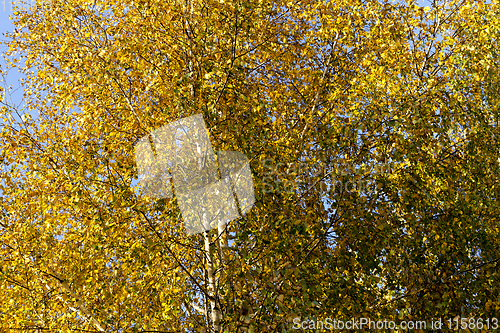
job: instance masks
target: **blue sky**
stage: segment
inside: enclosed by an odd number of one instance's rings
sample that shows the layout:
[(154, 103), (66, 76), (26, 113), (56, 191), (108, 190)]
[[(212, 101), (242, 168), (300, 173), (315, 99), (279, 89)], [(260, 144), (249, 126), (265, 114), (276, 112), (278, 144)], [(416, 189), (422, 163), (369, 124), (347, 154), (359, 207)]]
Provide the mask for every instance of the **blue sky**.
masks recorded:
[[(9, 32), (14, 30), (14, 26), (9, 18), (13, 14), (14, 10), (14, 3), (19, 3), (11, 0), (0, 0), (0, 40), (5, 41), (6, 39), (4, 35), (5, 32)], [(22, 101), (22, 93), (21, 89), (15, 90), (20, 87), (20, 80), (22, 76), (17, 70), (12, 69), (8, 71), (7, 81), (8, 85), (12, 86), (12, 101), (14, 105), (19, 105)], [(6, 65), (2, 55), (0, 58), (0, 68), (4, 72), (6, 69)], [(0, 53), (4, 53), (7, 49), (5, 45), (0, 45)], [(5, 82), (1, 82), (1, 86), (5, 89)]]

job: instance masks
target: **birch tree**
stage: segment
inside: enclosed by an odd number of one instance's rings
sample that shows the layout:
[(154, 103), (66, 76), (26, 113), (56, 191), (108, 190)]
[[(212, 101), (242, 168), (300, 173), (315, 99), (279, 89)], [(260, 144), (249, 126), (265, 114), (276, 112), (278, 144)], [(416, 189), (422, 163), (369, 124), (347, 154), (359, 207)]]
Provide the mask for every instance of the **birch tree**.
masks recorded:
[[(498, 295), (498, 149), (498, 2), (463, 1), (433, 1), (429, 7), (419, 7), (415, 1), (234, 1), (164, 1), (54, 0), (14, 13), (15, 31), (8, 34), (8, 55), (23, 54), (25, 62), (13, 60), (10, 65), (24, 72), (25, 105), (18, 109), (3, 98), (1, 140), (2, 161), (0, 244), (0, 327), (5, 330), (136, 332), (281, 332), (306, 327), (325, 319), (419, 320), (494, 317), (500, 310)], [(134, 148), (138, 141), (166, 124), (201, 113), (216, 151), (239, 151), (248, 157), (257, 200), (251, 210), (225, 227), (193, 235), (187, 234), (177, 198), (152, 198), (141, 194)]]

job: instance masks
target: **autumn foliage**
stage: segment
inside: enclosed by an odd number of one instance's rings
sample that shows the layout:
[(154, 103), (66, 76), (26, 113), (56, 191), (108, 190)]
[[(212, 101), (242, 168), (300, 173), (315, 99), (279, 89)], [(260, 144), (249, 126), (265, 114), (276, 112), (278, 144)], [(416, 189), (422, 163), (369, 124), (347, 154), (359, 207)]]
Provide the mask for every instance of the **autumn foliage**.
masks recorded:
[[(0, 240), (0, 331), (53, 332), (100, 331), (117, 332), (293, 332), (293, 321), (362, 318), (400, 320), (452, 319), (456, 317), (492, 318), (500, 314), (500, 268), (499, 63), (500, 9), (498, 3), (467, 0), (433, 1), (432, 7), (419, 7), (416, 2), (337, 0), (326, 1), (208, 0), (163, 1), (51, 0), (15, 13), (16, 30), (9, 34), (7, 58), (25, 74), (23, 108), (17, 108), (2, 99), (0, 139), (2, 162)], [(229, 224), (227, 230), (187, 236), (176, 199), (154, 199), (141, 195), (133, 146), (144, 136), (167, 123), (201, 112), (215, 150), (243, 152), (249, 159), (255, 188), (256, 205), (243, 217)], [(291, 184), (286, 191), (265, 184)], [(366, 186), (345, 186), (349, 182)]]

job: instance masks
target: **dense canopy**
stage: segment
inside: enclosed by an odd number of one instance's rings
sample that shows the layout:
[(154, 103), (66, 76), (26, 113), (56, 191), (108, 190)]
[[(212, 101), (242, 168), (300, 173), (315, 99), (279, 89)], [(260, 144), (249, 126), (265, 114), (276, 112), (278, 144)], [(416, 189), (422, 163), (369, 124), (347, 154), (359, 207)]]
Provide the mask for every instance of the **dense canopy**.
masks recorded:
[[(138, 0), (50, 0), (14, 13), (15, 31), (9, 33), (7, 59), (24, 73), (24, 106), (17, 108), (2, 96), (0, 142), (2, 170), (0, 209), (0, 330), (35, 332), (283, 332), (325, 321), (359, 319), (430, 322), (440, 317), (445, 325), (457, 318), (492, 319), (500, 313), (500, 261), (499, 72), (500, 4), (468, 0), (434, 1), (426, 8), (414, 1), (330, 0), (277, 1), (267, 0)], [(187, 235), (177, 199), (151, 198), (140, 193), (134, 148), (139, 140), (163, 125), (196, 114), (202, 114), (215, 150), (240, 152), (248, 156), (257, 202), (244, 216), (228, 224), (227, 229)]]

